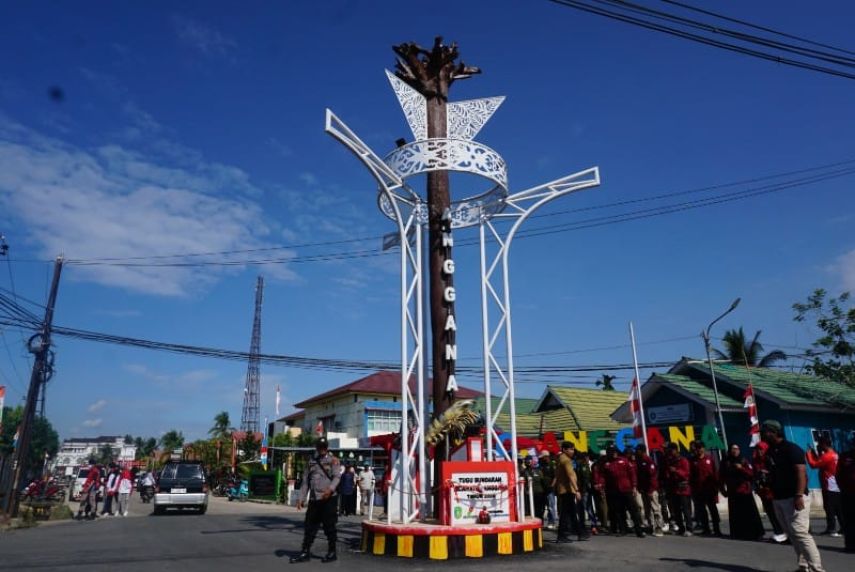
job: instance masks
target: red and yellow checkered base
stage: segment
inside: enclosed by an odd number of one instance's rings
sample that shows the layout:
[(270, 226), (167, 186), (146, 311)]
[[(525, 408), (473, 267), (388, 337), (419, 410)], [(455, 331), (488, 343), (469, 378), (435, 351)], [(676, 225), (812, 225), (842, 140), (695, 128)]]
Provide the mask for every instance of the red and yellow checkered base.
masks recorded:
[(529, 553), (541, 549), (543, 545), (542, 522), (538, 519), (528, 519), (521, 522), (462, 526), (447, 526), (417, 523), (405, 525), (367, 521), (363, 522), (361, 547), (363, 552), (379, 556), (441, 560), (468, 558), (480, 558)]

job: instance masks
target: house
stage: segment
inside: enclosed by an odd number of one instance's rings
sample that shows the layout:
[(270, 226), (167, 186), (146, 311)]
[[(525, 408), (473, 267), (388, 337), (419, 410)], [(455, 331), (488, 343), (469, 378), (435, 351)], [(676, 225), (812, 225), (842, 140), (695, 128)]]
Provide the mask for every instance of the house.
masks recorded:
[[(401, 373), (393, 371), (380, 371), (296, 403), (294, 407), (302, 409), (283, 418), (285, 426), (300, 427), (303, 431), (315, 432), (319, 425), (330, 441), (332, 447), (356, 447), (357, 440), (400, 431), (401, 425)], [(456, 393), (456, 399), (470, 399), (478, 397), (481, 393), (465, 387), (461, 387)], [(409, 380), (411, 391), (415, 391), (415, 377)], [(425, 381), (426, 387), (431, 382)]]
[[(750, 421), (744, 405), (745, 393), (749, 383), (753, 386), (760, 421), (774, 419), (782, 422), (786, 438), (803, 448), (815, 446), (820, 436), (828, 436), (838, 451), (844, 450), (848, 440), (855, 430), (855, 388), (827, 379), (769, 368), (750, 368), (725, 362), (714, 362), (713, 367), (727, 441), (740, 445), (744, 455), (749, 453)], [(655, 373), (640, 387), (647, 427), (690, 426), (697, 436), (703, 426), (718, 427), (714, 389), (708, 361), (683, 358), (665, 374)], [(630, 423), (633, 418), (627, 404), (622, 404), (612, 415), (617, 422)], [(809, 488), (819, 488), (819, 483), (816, 471), (808, 469)]]

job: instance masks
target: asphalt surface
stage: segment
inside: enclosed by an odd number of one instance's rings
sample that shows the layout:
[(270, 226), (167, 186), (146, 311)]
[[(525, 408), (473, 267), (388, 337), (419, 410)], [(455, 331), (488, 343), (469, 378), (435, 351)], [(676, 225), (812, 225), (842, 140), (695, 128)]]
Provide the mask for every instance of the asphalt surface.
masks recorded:
[[(580, 570), (634, 571), (639, 570), (685, 570), (746, 572), (796, 569), (794, 552), (790, 546), (699, 537), (677, 538), (594, 537), (591, 541), (568, 544), (552, 544), (553, 531), (545, 531), (545, 549), (534, 554), (448, 562), (417, 561), (359, 554), (360, 517), (341, 518), (339, 525), (339, 562), (324, 565), (317, 559), (307, 563), (290, 565), (287, 560), (301, 547), (303, 513), (281, 506), (233, 502), (211, 497), (208, 513), (203, 515), (185, 512), (153, 517), (150, 506), (140, 504), (137, 497), (132, 504), (129, 517), (113, 517), (84, 522), (69, 521), (43, 524), (35, 528), (0, 533), (0, 569), (16, 570), (161, 571), (222, 571), (249, 570), (258, 571), (291, 569), (295, 570), (346, 569), (400, 570), (401, 565), (413, 570), (433, 570), (452, 567), (468, 571), (566, 570), (571, 567)], [(850, 571), (855, 569), (855, 556), (842, 552), (843, 540), (817, 536), (825, 568), (830, 571)], [(322, 531), (314, 547), (315, 555), (325, 554), (326, 544)], [(820, 530), (823, 522), (817, 519), (813, 527)]]

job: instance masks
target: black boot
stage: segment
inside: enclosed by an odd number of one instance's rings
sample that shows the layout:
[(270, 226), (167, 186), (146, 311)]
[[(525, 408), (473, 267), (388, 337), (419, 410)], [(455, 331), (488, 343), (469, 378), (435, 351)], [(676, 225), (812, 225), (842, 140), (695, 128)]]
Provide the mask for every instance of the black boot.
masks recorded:
[(321, 560), (322, 563), (326, 563), (333, 562), (337, 560), (337, 556), (336, 552), (328, 552)]
[(309, 561), (311, 558), (310, 550), (304, 549), (296, 556), (290, 558), (289, 563), (300, 563)]

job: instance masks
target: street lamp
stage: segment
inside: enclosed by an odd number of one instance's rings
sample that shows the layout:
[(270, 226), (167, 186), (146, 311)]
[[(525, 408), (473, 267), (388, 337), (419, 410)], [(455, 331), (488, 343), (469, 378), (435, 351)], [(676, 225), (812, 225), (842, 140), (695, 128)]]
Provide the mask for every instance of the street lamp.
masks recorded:
[(728, 447), (728, 441), (724, 422), (719, 400), (719, 396), (711, 354), (710, 339), (710, 330), (712, 326), (731, 312), (739, 305), (741, 298), (736, 298), (727, 310), (709, 324), (706, 329), (700, 333), (705, 343), (705, 347), (712, 381), (712, 385), (714, 393), (715, 403), (716, 410), (722, 433), (722, 437), (726, 451)]

